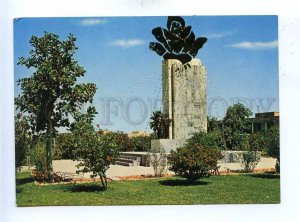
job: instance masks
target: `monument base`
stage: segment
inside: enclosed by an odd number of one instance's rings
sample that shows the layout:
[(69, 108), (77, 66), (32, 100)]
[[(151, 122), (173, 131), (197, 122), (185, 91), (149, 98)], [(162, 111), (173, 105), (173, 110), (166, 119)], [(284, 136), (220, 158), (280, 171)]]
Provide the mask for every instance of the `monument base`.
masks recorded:
[(163, 148), (166, 153), (170, 153), (171, 150), (175, 150), (180, 147), (181, 147), (185, 144), (186, 140), (184, 139), (160, 139), (156, 140), (151, 140), (151, 152), (155, 153), (159, 153), (162, 148)]

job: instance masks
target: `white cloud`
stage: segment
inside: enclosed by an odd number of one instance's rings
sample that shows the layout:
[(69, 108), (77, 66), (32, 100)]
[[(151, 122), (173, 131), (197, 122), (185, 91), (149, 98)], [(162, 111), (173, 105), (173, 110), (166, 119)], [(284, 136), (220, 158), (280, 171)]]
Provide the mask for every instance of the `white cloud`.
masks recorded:
[(233, 44), (227, 45), (227, 47), (238, 48), (242, 49), (257, 50), (270, 49), (277, 48), (278, 46), (278, 40), (273, 40), (275, 41), (263, 42), (251, 42), (247, 41)]
[(205, 36), (209, 39), (218, 39), (223, 38), (227, 36), (229, 36), (233, 34), (233, 32), (224, 32), (222, 33), (214, 33), (208, 34)]
[(145, 44), (144, 43), (144, 41), (140, 39), (120, 39), (113, 41), (111, 44), (111, 46), (119, 47), (124, 48), (128, 48), (137, 46)]
[(80, 25), (85, 26), (93, 26), (103, 24), (107, 23), (106, 22), (106, 20), (102, 19), (98, 19), (86, 18), (88, 19), (84, 19), (79, 22)]

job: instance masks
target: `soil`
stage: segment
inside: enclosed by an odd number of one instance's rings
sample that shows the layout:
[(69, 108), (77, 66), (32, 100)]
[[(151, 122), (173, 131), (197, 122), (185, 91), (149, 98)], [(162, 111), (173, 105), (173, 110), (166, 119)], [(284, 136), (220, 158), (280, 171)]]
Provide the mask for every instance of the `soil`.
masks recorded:
[(164, 178), (173, 177), (174, 175), (167, 174), (163, 174), (163, 175), (159, 177), (155, 177), (154, 175), (148, 174), (146, 175), (141, 175), (125, 176), (117, 176), (117, 178), (119, 178), (121, 180), (138, 180), (143, 179), (158, 178)]
[[(45, 185), (66, 184), (75, 184), (79, 183), (96, 182), (100, 182), (100, 178), (75, 178), (63, 181), (63, 179), (58, 175), (54, 173), (53, 172), (53, 176), (54, 182), (50, 183), (47, 182), (47, 176), (48, 176), (47, 172), (38, 172), (32, 169), (31, 173), (37, 185)], [(156, 178), (168, 178), (176, 176), (173, 174), (164, 174), (160, 177), (154, 177), (156, 176), (149, 174), (145, 174), (147, 175), (142, 175), (122, 176), (117, 176), (117, 178), (123, 181), (130, 180), (153, 179)], [(237, 175), (243, 173), (241, 170), (229, 170), (225, 171), (219, 171), (219, 175)], [(263, 169), (255, 170), (251, 173), (273, 173), (275, 169), (271, 168), (267, 168)], [(108, 182), (112, 181), (112, 179), (108, 178), (107, 179)]]

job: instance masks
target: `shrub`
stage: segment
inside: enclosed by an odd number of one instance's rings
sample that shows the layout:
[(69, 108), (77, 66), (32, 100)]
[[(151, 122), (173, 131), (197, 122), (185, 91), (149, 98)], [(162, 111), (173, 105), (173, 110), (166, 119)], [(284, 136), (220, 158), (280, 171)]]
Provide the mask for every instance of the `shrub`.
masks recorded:
[(252, 151), (264, 151), (266, 144), (266, 139), (265, 132), (261, 131), (263, 132), (258, 132), (254, 133), (249, 136), (249, 144)]
[(186, 178), (191, 181), (194, 181), (201, 178), (210, 176), (212, 171), (214, 171), (218, 168), (217, 164), (218, 160), (222, 158), (221, 151), (214, 148), (207, 147), (199, 144), (196, 144), (192, 146), (186, 146), (179, 148), (175, 151), (172, 150), (168, 159), (168, 163), (171, 165), (169, 169), (175, 172), (178, 176)]
[(28, 157), (28, 154), (32, 140), (31, 132), (30, 131), (29, 120), (27, 116), (22, 116), (21, 114), (17, 114), (15, 117), (15, 164), (16, 170), (21, 170), (22, 166), (26, 165), (26, 157)]
[(73, 153), (75, 148), (74, 143), (74, 139), (72, 134), (70, 133), (61, 133), (57, 137), (56, 136), (54, 149), (53, 156), (54, 154), (53, 158), (56, 159), (72, 159), (74, 154)]
[(75, 140), (74, 160), (79, 160), (80, 162), (77, 166), (78, 168), (77, 173), (81, 172), (85, 173), (88, 172), (92, 172), (91, 177), (92, 178), (99, 176), (103, 187), (106, 189), (107, 187), (107, 181), (106, 172), (109, 168), (110, 164), (114, 163), (119, 154), (119, 150), (117, 145), (115, 142), (112, 134), (105, 134), (100, 132), (96, 132), (90, 123), (84, 121), (80, 121), (73, 124), (72, 132), (73, 132)]
[(159, 155), (155, 153), (149, 154), (153, 156), (150, 157), (150, 161), (153, 167), (154, 171), (154, 173), (155, 177), (159, 177), (163, 175), (163, 173), (165, 173), (167, 165), (167, 157), (166, 153), (164, 149), (161, 149)]
[(195, 133), (192, 137), (187, 140), (187, 144), (188, 146), (192, 146), (198, 144), (200, 144), (204, 146), (215, 148), (220, 150), (224, 150), (225, 148), (225, 142), (223, 138), (222, 133), (218, 130), (216, 130), (211, 132), (205, 133), (207, 132), (201, 132)]
[(146, 152), (150, 151), (151, 147), (151, 139), (153, 139), (149, 136), (135, 136), (130, 138), (131, 151), (135, 151)]
[(119, 148), (119, 150), (124, 152), (129, 151), (133, 151), (131, 145), (131, 141), (127, 134), (126, 134), (122, 132), (109, 132), (111, 133), (113, 138), (114, 138), (114, 142), (116, 143)]
[(242, 153), (243, 158), (242, 163), (243, 169), (244, 167), (244, 172), (252, 172), (260, 160), (260, 155), (255, 151), (247, 151)]
[(230, 150), (240, 151), (243, 150), (248, 150), (250, 149), (249, 140), (249, 135), (247, 134), (241, 134), (235, 133), (231, 135), (230, 140), (227, 139), (226, 143), (228, 144), (228, 143), (232, 144), (230, 146), (226, 145), (226, 148)]
[(45, 171), (47, 170), (46, 155), (46, 147), (44, 143), (39, 141), (34, 147), (31, 151), (30, 156), (30, 158), (32, 162), (35, 166), (36, 171), (40, 172)]
[(279, 130), (279, 126), (273, 126), (273, 127), (269, 129), (266, 133), (266, 148), (268, 153), (271, 157), (276, 158), (276, 172), (280, 172), (280, 147)]

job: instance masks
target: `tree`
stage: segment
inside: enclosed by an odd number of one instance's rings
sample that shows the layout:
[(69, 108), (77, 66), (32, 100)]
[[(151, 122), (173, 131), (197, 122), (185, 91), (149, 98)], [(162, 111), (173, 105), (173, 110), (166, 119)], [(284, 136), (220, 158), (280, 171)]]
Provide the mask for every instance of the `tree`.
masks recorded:
[(157, 111), (153, 112), (151, 117), (150, 120), (150, 128), (153, 129), (153, 130), (155, 134), (158, 139), (164, 138), (168, 138), (169, 128), (170, 124), (172, 120), (170, 119), (160, 111)]
[(150, 128), (153, 129), (154, 132), (157, 138), (162, 138), (162, 128), (163, 122), (162, 124), (163, 119), (163, 115), (161, 111), (156, 111), (154, 112), (153, 112), (151, 117), (150, 120), (151, 120), (150, 123)]
[[(25, 114), (29, 114), (33, 121), (36, 133), (44, 132), (47, 138), (46, 145), (46, 154), (48, 177), (49, 182), (52, 181), (52, 157), (53, 139), (57, 132), (57, 128), (62, 127), (70, 127), (69, 115), (79, 110), (82, 105), (88, 102), (92, 102), (93, 97), (96, 91), (96, 85), (89, 83), (76, 84), (77, 79), (85, 74), (84, 68), (80, 66), (74, 58), (77, 47), (75, 46), (76, 38), (70, 33), (66, 40), (61, 41), (58, 35), (46, 32), (43, 37), (32, 36), (29, 42), (33, 48), (29, 53), (29, 58), (20, 57), (18, 65), (24, 66), (34, 72), (29, 78), (20, 78), (17, 82), (23, 92), (15, 99), (15, 103), (20, 112)], [(93, 109), (88, 109), (89, 112), (96, 111)]]
[(252, 114), (252, 112), (242, 104), (238, 103), (239, 104), (235, 104), (227, 109), (226, 114), (223, 120), (223, 130), (224, 136), (226, 143), (227, 148), (230, 149), (236, 150), (237, 149), (243, 149), (243, 144), (245, 139), (243, 134), (248, 133), (250, 132), (249, 125), (250, 127), (249, 122), (250, 124), (249, 118)]
[(191, 182), (202, 178), (210, 176), (211, 172), (217, 170), (218, 168), (217, 164), (218, 160), (222, 158), (221, 151), (216, 149), (205, 146), (198, 144), (191, 146), (186, 146), (179, 148), (175, 151), (171, 150), (170, 155), (168, 158), (168, 163), (171, 165), (169, 169), (174, 172), (179, 176), (186, 178)]
[(110, 133), (106, 134), (101, 131), (100, 132), (96, 132), (90, 123), (82, 119), (73, 124), (71, 129), (73, 134), (76, 139), (76, 143), (74, 144), (76, 148), (74, 154), (74, 160), (77, 160), (81, 162), (76, 166), (79, 168), (76, 173), (83, 172), (92, 172), (91, 177), (92, 178), (99, 176), (103, 187), (105, 190), (107, 187), (107, 181), (106, 172), (109, 168), (110, 164), (114, 163), (119, 154), (119, 148), (116, 142), (115, 143), (114, 135)]

